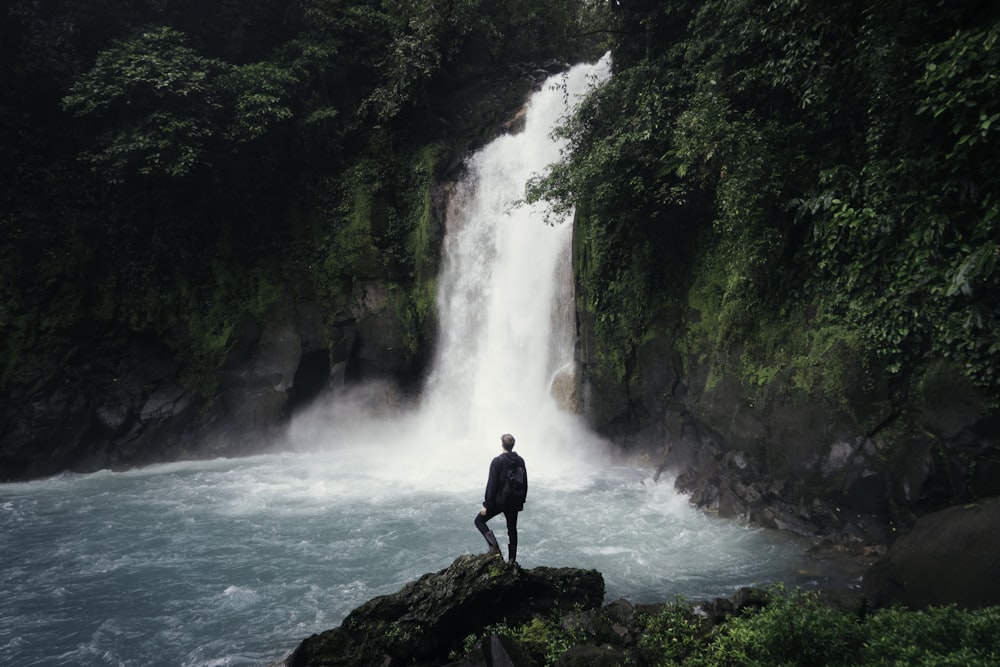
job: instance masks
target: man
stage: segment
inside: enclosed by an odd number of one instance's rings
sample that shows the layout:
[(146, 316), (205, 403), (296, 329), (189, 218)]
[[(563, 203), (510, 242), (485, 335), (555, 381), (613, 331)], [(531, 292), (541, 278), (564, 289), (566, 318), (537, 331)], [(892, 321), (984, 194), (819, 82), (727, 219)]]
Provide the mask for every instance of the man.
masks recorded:
[[(510, 433), (501, 436), (502, 453), (494, 458), (490, 464), (489, 475), (481, 510), (475, 518), (475, 525), (483, 535), (489, 546), (488, 555), (502, 555), (494, 533), (487, 527), (487, 521), (501, 513), (505, 515), (509, 544), (509, 563), (515, 563), (517, 550), (517, 523), (518, 513), (523, 509), (524, 501), (527, 491), (527, 482), (525, 462), (522, 457), (512, 451), (516, 440)], [(514, 476), (521, 483), (514, 486), (523, 486), (523, 490), (518, 488), (511, 490), (506, 483), (509, 471), (513, 471), (520, 467), (520, 474)]]

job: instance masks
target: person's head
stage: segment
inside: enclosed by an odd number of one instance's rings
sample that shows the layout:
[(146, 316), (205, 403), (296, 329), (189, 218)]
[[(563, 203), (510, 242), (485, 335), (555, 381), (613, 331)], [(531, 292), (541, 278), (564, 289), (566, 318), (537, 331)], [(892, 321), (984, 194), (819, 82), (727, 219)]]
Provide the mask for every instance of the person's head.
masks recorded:
[(515, 438), (510, 434), (505, 434), (501, 436), (501, 443), (504, 450), (508, 452), (512, 450), (514, 446), (515, 442)]

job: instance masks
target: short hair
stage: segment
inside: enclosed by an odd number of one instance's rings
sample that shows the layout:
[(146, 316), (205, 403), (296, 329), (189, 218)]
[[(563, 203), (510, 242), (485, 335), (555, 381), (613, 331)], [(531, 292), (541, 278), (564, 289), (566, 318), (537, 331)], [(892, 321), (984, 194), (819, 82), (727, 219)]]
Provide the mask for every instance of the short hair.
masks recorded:
[(513, 449), (515, 442), (515, 438), (510, 434), (505, 434), (501, 436), (502, 447), (507, 451), (511, 451)]

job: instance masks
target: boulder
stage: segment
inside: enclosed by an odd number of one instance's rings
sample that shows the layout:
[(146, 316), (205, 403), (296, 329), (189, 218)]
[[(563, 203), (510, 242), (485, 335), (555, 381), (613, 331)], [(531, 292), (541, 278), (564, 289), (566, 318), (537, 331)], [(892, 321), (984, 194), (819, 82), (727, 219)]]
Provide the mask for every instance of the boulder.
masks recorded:
[(862, 591), (871, 606), (888, 606), (899, 604), (915, 609), (952, 604), (968, 609), (973, 609), (1000, 604), (1000, 496), (961, 506), (956, 506), (921, 517), (910, 532), (897, 540), (884, 557), (864, 574)]
[[(465, 638), (489, 625), (501, 622), (515, 624), (562, 609), (595, 609), (602, 604), (604, 593), (603, 576), (595, 570), (541, 567), (527, 570), (486, 555), (465, 555), (458, 558), (447, 568), (409, 583), (396, 593), (375, 598), (352, 611), (339, 627), (306, 638), (285, 662), (288, 667), (309, 667), (332, 665), (444, 664), (450, 652), (461, 649)], [(507, 646), (503, 653), (510, 654), (514, 650)]]

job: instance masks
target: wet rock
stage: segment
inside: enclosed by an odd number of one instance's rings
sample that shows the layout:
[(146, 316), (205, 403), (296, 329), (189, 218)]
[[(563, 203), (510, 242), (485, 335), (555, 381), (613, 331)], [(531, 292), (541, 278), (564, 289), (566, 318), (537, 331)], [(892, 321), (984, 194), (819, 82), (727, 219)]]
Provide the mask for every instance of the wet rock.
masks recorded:
[[(743, 350), (736, 346), (704, 356), (686, 358), (668, 336), (650, 336), (635, 351), (635, 368), (625, 387), (585, 373), (590, 423), (632, 459), (655, 469), (654, 480), (674, 478), (676, 490), (689, 495), (694, 505), (719, 514), (806, 536), (866, 547), (887, 547), (887, 536), (905, 532), (920, 515), (973, 499), (1000, 494), (1000, 416), (966, 380), (962, 369), (942, 360), (922, 368), (898, 387), (882, 377), (873, 377), (847, 346), (832, 349), (843, 383), (839, 397), (800, 391), (793, 370), (779, 366), (766, 379), (741, 377)], [(581, 342), (576, 355), (585, 371), (598, 363), (600, 354), (593, 340), (594, 318), (583, 314), (577, 319)]]
[(87, 454), (87, 445), (83, 438), (90, 426), (85, 398), (75, 393), (60, 390), (34, 400), (22, 408), (17, 415), (9, 420), (4, 420), (0, 441), (0, 481), (9, 481), (52, 474), (70, 467)]
[[(457, 558), (450, 567), (407, 584), (397, 593), (376, 598), (353, 610), (340, 626), (304, 640), (287, 661), (288, 667), (327, 665), (444, 664), (450, 652), (460, 649), (465, 638), (489, 625), (503, 621), (514, 624), (561, 609), (590, 609), (599, 607), (604, 597), (604, 579), (597, 571), (568, 568), (539, 568), (525, 570), (490, 556), (468, 555)], [(513, 650), (506, 647), (505, 652), (509, 656)]]
[[(783, 592), (746, 587), (727, 598), (721, 597), (689, 605), (682, 603), (635, 604), (621, 598), (601, 608), (596, 600), (604, 585), (600, 573), (569, 568), (525, 570), (508, 567), (488, 556), (463, 556), (442, 572), (426, 575), (392, 595), (372, 600), (351, 613), (340, 627), (309, 638), (287, 659), (285, 665), (347, 665), (479, 667), (536, 667), (543, 664), (573, 667), (664, 664), (664, 630), (684, 635), (682, 641), (705, 642), (716, 627), (744, 614), (751, 614), (771, 604)], [(859, 593), (820, 591), (817, 600), (838, 611), (860, 618), (866, 613)]]
[(951, 604), (970, 609), (1000, 604), (1000, 523), (1000, 498), (996, 497), (966, 505), (953, 507), (921, 517), (910, 532), (897, 540), (885, 556), (865, 573), (862, 587), (865, 598), (874, 606), (890, 606), (898, 603), (915, 609)]

